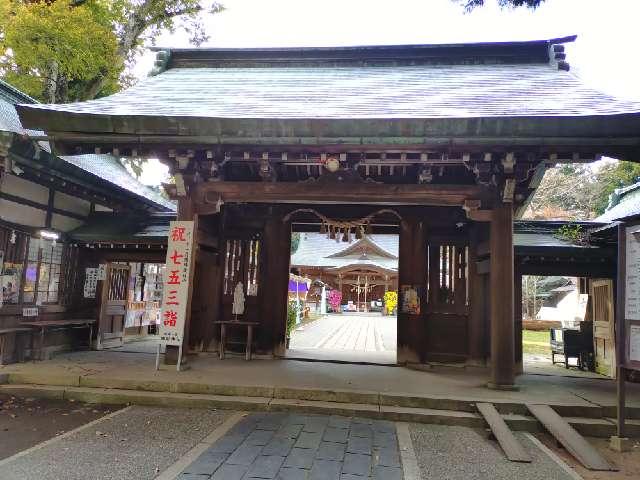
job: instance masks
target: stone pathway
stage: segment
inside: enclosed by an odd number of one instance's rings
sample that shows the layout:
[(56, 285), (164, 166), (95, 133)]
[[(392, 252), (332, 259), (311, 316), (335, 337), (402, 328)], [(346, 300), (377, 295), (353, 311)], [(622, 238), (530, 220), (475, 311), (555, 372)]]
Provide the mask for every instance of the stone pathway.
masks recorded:
[(242, 480), (255, 478), (260, 479), (298, 480), (362, 480), (367, 479), (402, 480), (403, 476), (395, 424), (387, 421), (331, 416), (276, 413), (257, 413), (247, 415), (183, 471), (176, 479), (183, 480)]

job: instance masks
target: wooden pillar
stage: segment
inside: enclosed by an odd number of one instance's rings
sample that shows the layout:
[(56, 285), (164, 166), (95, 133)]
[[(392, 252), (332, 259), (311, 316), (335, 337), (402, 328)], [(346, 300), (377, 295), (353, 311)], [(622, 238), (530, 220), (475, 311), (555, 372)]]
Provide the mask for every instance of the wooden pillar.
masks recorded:
[(490, 231), (490, 291), (491, 313), (491, 379), (487, 387), (498, 389), (513, 389), (515, 378), (514, 331), (514, 262), (513, 239), (513, 207), (511, 203), (500, 203), (493, 209)]
[(518, 266), (516, 266), (514, 276), (514, 342), (515, 370), (516, 374), (523, 374), (523, 335), (522, 330), (523, 322), (522, 299), (522, 275)]
[[(182, 359), (181, 364), (186, 364), (189, 342), (191, 314), (191, 306), (194, 287), (194, 273), (198, 255), (197, 232), (197, 216), (191, 196), (181, 197), (178, 202), (177, 220), (190, 221), (195, 221), (194, 235), (196, 239), (195, 247), (192, 254), (191, 265), (191, 271), (189, 280), (190, 286), (187, 301), (187, 310), (185, 320), (182, 354)], [(165, 364), (174, 365), (177, 363), (179, 349), (178, 346), (168, 346), (166, 347), (165, 360)]]
[(478, 250), (480, 234), (480, 225), (477, 222), (470, 227), (469, 260), (468, 270), (469, 286), (469, 301), (470, 307), (468, 325), (468, 359), (467, 363), (471, 365), (485, 365), (486, 360), (485, 343), (485, 335), (486, 329), (485, 322), (486, 306), (485, 308), (486, 296), (483, 279), (478, 270)]
[[(428, 250), (425, 223), (416, 218), (404, 218), (400, 224), (399, 258), (398, 262), (399, 278), (399, 301), (397, 319), (397, 363), (421, 363), (426, 355), (425, 349), (426, 341), (425, 333), (426, 329), (425, 323), (427, 301), (426, 297)], [(415, 315), (402, 312), (402, 294), (401, 289), (403, 285), (416, 286), (420, 288), (420, 314)]]
[(284, 356), (286, 352), (286, 323), (291, 241), (291, 223), (283, 221), (283, 216), (276, 211), (266, 221), (263, 235), (260, 271), (261, 281), (259, 285), (262, 317), (256, 340), (259, 346), (277, 356)]

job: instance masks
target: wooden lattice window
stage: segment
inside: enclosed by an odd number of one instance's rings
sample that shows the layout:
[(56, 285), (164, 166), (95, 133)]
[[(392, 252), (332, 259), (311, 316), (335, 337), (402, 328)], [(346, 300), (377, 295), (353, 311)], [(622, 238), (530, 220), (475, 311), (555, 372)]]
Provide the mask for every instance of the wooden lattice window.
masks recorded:
[(119, 265), (114, 263), (111, 267), (110, 274), (108, 281), (108, 285), (107, 300), (126, 300), (128, 288), (130, 271), (128, 265)]
[(431, 267), (436, 275), (436, 284), (431, 286), (434, 290), (429, 297), (435, 305), (456, 311), (465, 309), (469, 306), (468, 289), (468, 246), (446, 244), (430, 246), (436, 248), (437, 255), (431, 256), (432, 262)]
[(60, 280), (62, 269), (63, 246), (58, 243), (54, 244), (52, 241), (31, 237), (29, 244), (23, 288), (23, 303), (30, 304), (34, 303), (38, 304), (57, 303), (58, 299)]
[(258, 294), (259, 275), (260, 240), (251, 240), (231, 239), (226, 241), (223, 290), (223, 295), (233, 295), (235, 287), (238, 282), (242, 282), (246, 294), (250, 296), (254, 296)]

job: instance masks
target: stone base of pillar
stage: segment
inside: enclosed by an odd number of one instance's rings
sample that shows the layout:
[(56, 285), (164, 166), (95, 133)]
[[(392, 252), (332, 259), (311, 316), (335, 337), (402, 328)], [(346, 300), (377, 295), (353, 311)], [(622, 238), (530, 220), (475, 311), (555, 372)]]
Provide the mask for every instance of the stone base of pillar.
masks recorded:
[(523, 366), (523, 362), (516, 362), (515, 365), (515, 374), (518, 375), (522, 375), (524, 372)]
[(610, 436), (610, 442), (609, 447), (613, 450), (617, 452), (626, 452), (630, 451), (632, 447), (632, 443), (630, 439), (616, 436)]
[(486, 385), (488, 389), (502, 391), (519, 391), (520, 387), (514, 384), (496, 384), (492, 382), (488, 382), (487, 385)]
[(466, 360), (465, 365), (467, 367), (472, 367), (485, 368), (489, 367), (489, 364), (486, 360), (482, 359), (470, 359)]

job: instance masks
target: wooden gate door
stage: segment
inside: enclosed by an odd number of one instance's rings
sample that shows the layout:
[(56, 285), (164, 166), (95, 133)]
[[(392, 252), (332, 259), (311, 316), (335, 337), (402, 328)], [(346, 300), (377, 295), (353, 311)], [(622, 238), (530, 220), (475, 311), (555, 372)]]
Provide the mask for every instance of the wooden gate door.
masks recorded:
[(591, 297), (592, 301), (594, 349), (595, 358), (596, 372), (614, 378), (616, 374), (615, 337), (614, 330), (613, 299), (613, 284), (611, 280), (593, 280), (591, 286)]
[(126, 312), (128, 285), (130, 274), (130, 265), (122, 264), (108, 263), (106, 270), (106, 278), (103, 284), (99, 319), (97, 343), (97, 349), (111, 348), (121, 346), (124, 342), (124, 328)]

